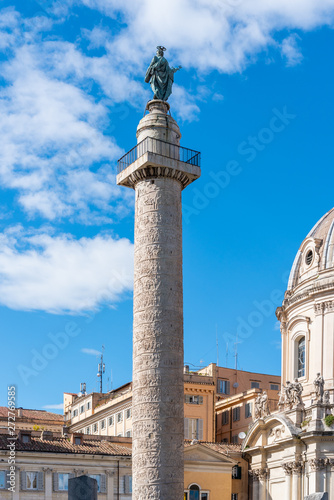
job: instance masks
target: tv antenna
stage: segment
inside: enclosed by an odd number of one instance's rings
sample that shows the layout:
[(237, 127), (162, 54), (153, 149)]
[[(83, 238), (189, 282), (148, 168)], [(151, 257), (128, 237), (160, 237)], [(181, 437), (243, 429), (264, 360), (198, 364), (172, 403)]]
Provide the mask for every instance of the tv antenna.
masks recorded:
[(100, 363), (98, 365), (98, 370), (97, 377), (99, 377), (100, 383), (100, 393), (104, 392), (103, 391), (103, 375), (105, 372), (105, 364), (103, 361), (103, 356), (105, 348), (103, 344), (102, 346), (102, 350), (100, 359)]

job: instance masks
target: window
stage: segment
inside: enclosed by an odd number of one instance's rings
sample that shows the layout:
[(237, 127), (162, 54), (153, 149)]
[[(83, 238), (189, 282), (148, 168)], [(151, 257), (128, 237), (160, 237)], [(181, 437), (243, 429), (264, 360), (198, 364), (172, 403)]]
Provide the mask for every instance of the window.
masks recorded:
[(187, 418), (184, 419), (185, 433), (185, 439), (195, 439), (202, 440), (203, 438), (203, 419)]
[(126, 417), (127, 419), (131, 418), (131, 409), (132, 408), (126, 410)]
[(189, 489), (184, 492), (184, 500), (209, 500), (209, 492), (205, 491), (202, 491), (200, 487), (196, 484), (192, 484), (189, 488)]
[(232, 493), (231, 498), (231, 500), (238, 500), (238, 494), (236, 493)]
[(299, 340), (298, 345), (298, 353), (297, 351), (298, 359), (297, 368), (298, 378), (300, 377), (304, 377), (305, 375), (305, 337), (303, 337)]
[(279, 385), (275, 384), (270, 384), (270, 390), (278, 391), (279, 389)]
[(91, 407), (91, 402), (89, 402), (91, 401), (87, 402), (87, 403), (86, 407), (88, 411)]
[(21, 489), (26, 491), (29, 490), (39, 490), (39, 491), (43, 490), (43, 474), (42, 472), (38, 472), (26, 471), (28, 472), (23, 471), (22, 473), (21, 471)]
[(123, 421), (123, 413), (118, 413), (117, 416), (117, 422), (119, 423)]
[(59, 473), (55, 475), (58, 477), (58, 483), (56, 491), (68, 491), (68, 482), (70, 475), (67, 473)]
[(86, 434), (89, 435), (90, 433), (90, 427), (87, 427), (86, 430)]
[(84, 412), (84, 405), (83, 405), (81, 406), (80, 407), (80, 414)]
[(238, 435), (234, 435), (233, 437), (232, 435), (232, 444), (238, 444)]
[(251, 384), (251, 388), (260, 388), (260, 383), (258, 382), (252, 381)]
[(31, 441), (31, 436), (28, 434), (24, 434), (21, 436), (22, 442), (23, 443), (30, 443)]
[(250, 403), (246, 403), (245, 406), (245, 418), (248, 418), (252, 416), (252, 404)]
[(229, 410), (228, 412), (227, 410), (222, 413), (222, 425), (225, 425), (229, 423)]
[(74, 417), (78, 416), (78, 409), (74, 409), (76, 410), (73, 410), (73, 417)]
[(102, 420), (100, 424), (101, 425), (101, 429), (104, 429), (106, 425), (105, 426), (106, 422), (105, 420)]
[(130, 430), (126, 432), (126, 437), (131, 437), (131, 430)]
[(237, 465), (232, 468), (232, 479), (241, 479), (242, 469), (240, 466)]
[(233, 418), (233, 422), (240, 420), (240, 407), (236, 407), (234, 408), (233, 408), (232, 412)]
[(189, 404), (203, 404), (203, 398), (202, 396), (194, 395), (185, 395), (185, 402)]
[(102, 493), (106, 493), (106, 476), (103, 474), (89, 474), (89, 477), (96, 479), (98, 488), (98, 492)]
[(97, 424), (96, 422), (93, 426), (93, 431), (94, 433), (97, 432)]
[(227, 380), (218, 379), (218, 393), (225, 394), (229, 395), (230, 393), (230, 382)]
[(307, 266), (310, 266), (313, 260), (313, 251), (311, 250), (309, 250), (306, 255), (305, 260)]
[(109, 416), (108, 423), (109, 426), (113, 425), (114, 421), (114, 417), (112, 415), (110, 418)]
[(199, 500), (200, 498), (200, 489), (198, 485), (191, 485), (189, 489), (189, 500)]
[(0, 489), (5, 489), (6, 487), (6, 471), (0, 471)]

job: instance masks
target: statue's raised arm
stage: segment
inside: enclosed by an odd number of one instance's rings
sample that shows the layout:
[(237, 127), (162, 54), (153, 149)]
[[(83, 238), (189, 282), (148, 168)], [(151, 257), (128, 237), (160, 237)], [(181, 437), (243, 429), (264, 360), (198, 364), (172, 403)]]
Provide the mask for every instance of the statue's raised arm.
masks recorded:
[(146, 83), (150, 83), (154, 95), (153, 99), (157, 99), (161, 100), (166, 101), (172, 92), (172, 87), (174, 80), (174, 73), (181, 69), (181, 66), (175, 67), (170, 67), (168, 62), (164, 56), (165, 47), (159, 46), (158, 45), (156, 54), (153, 58), (150, 65), (146, 71), (145, 80)]

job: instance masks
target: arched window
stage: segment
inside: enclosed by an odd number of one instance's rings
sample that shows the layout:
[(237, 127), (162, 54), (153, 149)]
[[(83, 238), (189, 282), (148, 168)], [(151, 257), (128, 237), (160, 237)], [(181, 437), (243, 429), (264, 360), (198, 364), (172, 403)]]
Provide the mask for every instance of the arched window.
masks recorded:
[(305, 352), (305, 337), (303, 337), (298, 341), (297, 348), (297, 374), (298, 378), (300, 377), (304, 377), (305, 375), (305, 357), (306, 359)]
[(194, 483), (190, 485), (188, 489), (184, 491), (184, 500), (209, 500), (209, 491), (202, 490), (200, 486)]
[(190, 486), (189, 491), (189, 500), (200, 500), (200, 489), (198, 485), (194, 484)]

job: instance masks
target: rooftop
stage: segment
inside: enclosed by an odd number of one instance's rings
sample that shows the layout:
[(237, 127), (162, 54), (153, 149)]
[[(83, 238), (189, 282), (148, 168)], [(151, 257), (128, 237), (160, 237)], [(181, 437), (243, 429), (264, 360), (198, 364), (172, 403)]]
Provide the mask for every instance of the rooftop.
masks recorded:
[[(51, 421), (63, 425), (63, 416), (60, 414), (48, 412), (44, 410), (18, 408), (10, 412), (15, 411), (16, 419), (20, 418), (27, 419), (45, 421)], [(0, 407), (0, 418), (8, 419), (8, 407)], [(20, 410), (20, 416), (18, 415)]]

